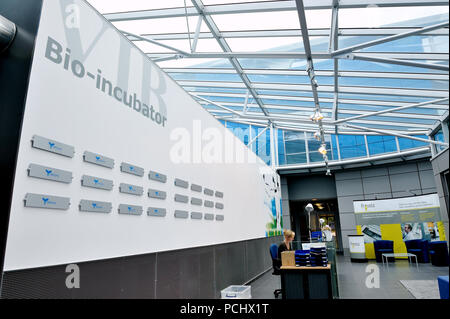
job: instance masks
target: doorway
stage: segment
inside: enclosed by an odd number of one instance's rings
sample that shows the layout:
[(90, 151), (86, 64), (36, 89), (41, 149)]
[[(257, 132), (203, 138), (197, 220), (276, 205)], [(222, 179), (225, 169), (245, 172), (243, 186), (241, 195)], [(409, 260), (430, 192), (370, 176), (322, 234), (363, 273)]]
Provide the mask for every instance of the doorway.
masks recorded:
[[(310, 235), (309, 231), (321, 231), (319, 219), (324, 219), (324, 225), (328, 225), (331, 229), (331, 231), (336, 242), (336, 251), (341, 252), (342, 250), (340, 225), (337, 199), (333, 198), (334, 199), (314, 199), (307, 201), (290, 201), (291, 223), (292, 229), (296, 234), (296, 238), (295, 240), (304, 242), (309, 241)], [(310, 219), (305, 208), (310, 202), (313, 206), (314, 210), (310, 214)]]

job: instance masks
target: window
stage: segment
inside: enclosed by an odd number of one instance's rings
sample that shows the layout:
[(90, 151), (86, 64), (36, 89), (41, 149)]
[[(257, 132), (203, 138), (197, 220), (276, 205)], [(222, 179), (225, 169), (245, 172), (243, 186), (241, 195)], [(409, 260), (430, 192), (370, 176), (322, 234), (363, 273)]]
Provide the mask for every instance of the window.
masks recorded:
[(374, 155), (384, 153), (393, 152), (397, 151), (397, 147), (396, 143), (395, 138), (394, 136), (380, 136), (376, 135), (372, 136), (368, 135), (367, 138), (368, 146), (370, 155)]
[(364, 135), (339, 135), (338, 138), (341, 155), (341, 159), (367, 156)]

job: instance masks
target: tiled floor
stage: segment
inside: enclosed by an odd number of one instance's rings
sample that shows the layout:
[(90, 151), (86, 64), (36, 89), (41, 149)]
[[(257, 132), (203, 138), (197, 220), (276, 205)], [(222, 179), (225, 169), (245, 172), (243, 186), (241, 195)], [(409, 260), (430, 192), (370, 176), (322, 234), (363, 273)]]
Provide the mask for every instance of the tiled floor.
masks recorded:
[[(337, 259), (338, 263), (337, 267), (340, 299), (414, 299), (414, 297), (400, 282), (400, 280), (436, 280), (438, 276), (445, 275), (449, 275), (449, 267), (436, 267), (429, 264), (419, 264), (419, 269), (416, 268), (415, 263), (409, 264), (407, 260), (398, 260), (394, 263), (389, 263), (389, 269), (383, 268), (383, 264), (370, 261), (367, 263), (352, 263), (349, 258), (339, 255)], [(280, 277), (272, 275), (272, 271), (269, 271), (255, 281), (251, 283), (252, 298), (257, 299), (274, 299), (273, 291), (280, 287)], [(366, 278), (371, 274), (365, 270), (370, 265), (378, 265), (380, 282), (379, 288), (366, 288)]]

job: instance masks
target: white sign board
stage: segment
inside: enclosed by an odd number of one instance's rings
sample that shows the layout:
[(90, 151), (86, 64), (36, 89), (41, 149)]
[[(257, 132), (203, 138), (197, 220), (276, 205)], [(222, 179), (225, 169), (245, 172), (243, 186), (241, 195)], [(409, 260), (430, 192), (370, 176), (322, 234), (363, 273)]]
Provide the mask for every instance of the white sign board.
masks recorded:
[(349, 244), (349, 249), (351, 254), (357, 253), (356, 254), (360, 253), (364, 253), (365, 255), (365, 251), (364, 236), (362, 235), (351, 235), (353, 236), (348, 236)]
[[(265, 237), (268, 225), (279, 230), (281, 217), (279, 176), (206, 111), (96, 11), (83, 1), (76, 0), (44, 1), (31, 72), (17, 162), (4, 267), (5, 271), (102, 259), (217, 244)], [(245, 162), (227, 161), (207, 163), (209, 154), (204, 144), (218, 133), (226, 145), (233, 144), (234, 150), (249, 157)], [(188, 162), (178, 159), (180, 145), (188, 146)]]

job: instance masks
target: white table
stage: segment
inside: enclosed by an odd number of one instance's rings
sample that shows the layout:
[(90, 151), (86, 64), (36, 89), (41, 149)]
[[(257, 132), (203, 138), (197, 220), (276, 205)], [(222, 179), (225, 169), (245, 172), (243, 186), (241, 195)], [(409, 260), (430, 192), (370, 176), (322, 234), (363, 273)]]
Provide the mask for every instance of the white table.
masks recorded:
[(418, 270), (418, 264), (417, 257), (415, 254), (407, 253), (383, 253), (382, 256), (383, 268), (385, 264), (384, 258), (385, 259), (386, 257), (386, 262), (387, 268), (389, 268), (388, 264), (389, 264), (388, 258), (391, 257), (408, 257), (410, 263), (413, 256), (415, 259), (416, 267)]

